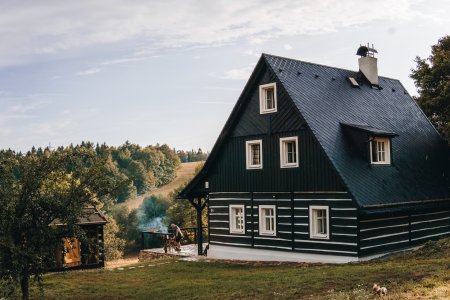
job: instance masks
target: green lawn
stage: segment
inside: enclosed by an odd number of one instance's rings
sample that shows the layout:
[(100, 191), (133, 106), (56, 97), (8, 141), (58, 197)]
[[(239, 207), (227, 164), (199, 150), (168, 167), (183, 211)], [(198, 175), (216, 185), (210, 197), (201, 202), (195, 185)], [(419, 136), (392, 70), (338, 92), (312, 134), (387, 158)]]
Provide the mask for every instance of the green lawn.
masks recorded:
[[(396, 255), (386, 259), (369, 262), (340, 265), (282, 264), (268, 264), (262, 263), (244, 264), (224, 262), (191, 262), (172, 260), (153, 261), (137, 264), (134, 269), (94, 270), (49, 274), (44, 277), (45, 299), (246, 299), (250, 298), (259, 299), (374, 299), (371, 289), (373, 282), (379, 282), (388, 288), (389, 292), (387, 299), (450, 299), (450, 240), (446, 239), (437, 243), (431, 243), (422, 249), (411, 253)], [(36, 298), (42, 298), (36, 287), (32, 290)]]

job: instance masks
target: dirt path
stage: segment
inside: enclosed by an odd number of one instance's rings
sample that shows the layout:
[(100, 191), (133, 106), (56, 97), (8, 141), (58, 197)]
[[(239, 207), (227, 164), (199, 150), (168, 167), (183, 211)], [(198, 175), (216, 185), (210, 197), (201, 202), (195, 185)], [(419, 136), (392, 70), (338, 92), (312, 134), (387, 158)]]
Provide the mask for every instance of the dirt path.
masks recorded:
[(173, 181), (168, 184), (144, 194), (137, 197), (129, 200), (120, 205), (126, 205), (130, 210), (138, 208), (142, 204), (143, 200), (151, 195), (159, 195), (168, 196), (171, 192), (177, 188), (194, 175), (196, 166), (202, 162), (191, 162), (187, 163), (182, 163), (180, 167), (177, 171), (176, 177)]

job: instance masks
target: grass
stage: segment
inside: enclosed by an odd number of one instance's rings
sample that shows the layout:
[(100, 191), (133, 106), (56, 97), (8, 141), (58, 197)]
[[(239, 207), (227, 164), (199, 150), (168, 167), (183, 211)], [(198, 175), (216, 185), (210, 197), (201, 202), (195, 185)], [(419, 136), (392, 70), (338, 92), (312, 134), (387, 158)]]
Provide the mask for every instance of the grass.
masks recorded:
[[(408, 253), (400, 254), (381, 260), (341, 265), (277, 263), (199, 262), (191, 262), (174, 260), (152, 261), (134, 265), (135, 269), (93, 270), (49, 274), (44, 277), (45, 299), (261, 299), (375, 299), (371, 289), (373, 283), (378, 282), (387, 287), (389, 291), (387, 299), (450, 299), (450, 239), (429, 243), (419, 250)], [(33, 291), (37, 297), (42, 298), (35, 287)]]

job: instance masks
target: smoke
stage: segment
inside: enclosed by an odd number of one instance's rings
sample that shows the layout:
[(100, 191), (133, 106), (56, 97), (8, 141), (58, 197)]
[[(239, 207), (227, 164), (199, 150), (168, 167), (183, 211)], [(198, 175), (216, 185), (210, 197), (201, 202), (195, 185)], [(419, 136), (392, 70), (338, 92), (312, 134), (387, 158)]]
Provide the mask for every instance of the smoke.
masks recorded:
[(141, 210), (139, 210), (138, 213), (138, 222), (139, 220), (138, 228), (140, 231), (149, 230), (156, 230), (163, 231), (167, 230), (167, 226), (164, 225), (164, 221), (165, 217), (159, 217), (153, 218), (149, 220), (145, 220), (145, 218), (143, 218), (139, 215), (143, 214)]
[(140, 231), (149, 230), (153, 230), (166, 231), (168, 226), (165, 223), (166, 216), (166, 212), (168, 207), (167, 201), (161, 197), (155, 196), (152, 195), (144, 200), (142, 204), (139, 208), (137, 213), (138, 221), (138, 228)]

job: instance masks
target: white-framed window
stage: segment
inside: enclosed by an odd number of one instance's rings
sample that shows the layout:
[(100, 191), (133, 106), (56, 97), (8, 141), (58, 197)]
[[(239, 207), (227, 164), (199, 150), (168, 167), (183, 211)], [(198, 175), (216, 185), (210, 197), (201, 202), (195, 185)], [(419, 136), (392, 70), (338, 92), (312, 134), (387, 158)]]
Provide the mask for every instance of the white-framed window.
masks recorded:
[(286, 137), (284, 138), (280, 138), (280, 166), (281, 168), (285, 168), (298, 167), (299, 163), (298, 162), (298, 137)]
[(259, 234), (261, 235), (265, 235), (276, 236), (276, 206), (274, 205), (260, 205), (259, 208)]
[(390, 151), (390, 140), (389, 138), (381, 137), (376, 137), (371, 140), (370, 145), (370, 155), (371, 163), (374, 164), (390, 164), (391, 162)]
[(246, 163), (247, 169), (262, 169), (263, 164), (262, 161), (263, 160), (262, 153), (262, 140), (254, 140), (252, 141), (247, 141), (246, 144)]
[(329, 230), (329, 206), (310, 206), (309, 210), (310, 228), (310, 238), (319, 239), (329, 239), (330, 235)]
[(229, 213), (230, 221), (229, 219), (230, 229), (230, 233), (234, 233), (243, 234), (245, 233), (245, 210), (244, 205), (230, 205), (229, 208)]
[(270, 83), (268, 84), (260, 85), (259, 87), (260, 105), (260, 114), (272, 113), (277, 112), (277, 100), (276, 83)]

